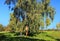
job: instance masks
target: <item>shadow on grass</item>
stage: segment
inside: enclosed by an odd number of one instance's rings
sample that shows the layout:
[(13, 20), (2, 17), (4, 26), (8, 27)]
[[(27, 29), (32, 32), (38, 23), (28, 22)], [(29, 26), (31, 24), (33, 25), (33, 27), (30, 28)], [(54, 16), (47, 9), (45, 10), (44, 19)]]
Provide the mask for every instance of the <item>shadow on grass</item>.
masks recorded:
[(6, 37), (5, 35), (1, 35), (0, 37), (0, 41), (46, 41), (42, 39), (38, 39), (27, 37)]
[(54, 37), (47, 35), (46, 36), (56, 40), (56, 41), (60, 41), (60, 39), (55, 39)]
[(60, 41), (60, 39), (55, 39), (58, 41)]
[(51, 38), (54, 39), (55, 39), (55, 38), (49, 35), (46, 35), (46, 36)]

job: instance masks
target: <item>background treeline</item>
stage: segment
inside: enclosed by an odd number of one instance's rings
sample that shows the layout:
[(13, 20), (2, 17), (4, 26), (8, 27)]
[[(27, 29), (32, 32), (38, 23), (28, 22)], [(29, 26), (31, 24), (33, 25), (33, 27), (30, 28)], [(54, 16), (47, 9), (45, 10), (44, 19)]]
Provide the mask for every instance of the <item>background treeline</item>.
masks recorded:
[[(1, 23), (0, 26), (0, 32), (4, 31), (8, 32), (12, 32), (14, 30), (9, 26), (3, 26)], [(43, 31), (60, 31), (60, 24), (59, 22), (56, 26), (56, 30), (55, 28), (49, 29), (44, 29)], [(43, 30), (41, 29), (38, 31), (42, 31)], [(19, 32), (19, 31), (20, 30), (16, 31)]]

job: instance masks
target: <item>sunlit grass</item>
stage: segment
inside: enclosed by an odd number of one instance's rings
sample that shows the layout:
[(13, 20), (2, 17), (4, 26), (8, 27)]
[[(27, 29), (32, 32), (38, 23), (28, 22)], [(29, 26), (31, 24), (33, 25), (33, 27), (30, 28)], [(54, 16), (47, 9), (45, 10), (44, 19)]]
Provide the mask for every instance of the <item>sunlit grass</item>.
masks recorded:
[(40, 34), (35, 34), (32, 36), (24, 36), (26, 35), (20, 36), (15, 36), (15, 33), (5, 32), (0, 32), (0, 34), (3, 34), (9, 37), (21, 37), (34, 39), (42, 39), (48, 41), (56, 41), (56, 39), (60, 39), (60, 31), (44, 31), (42, 32), (38, 33)]

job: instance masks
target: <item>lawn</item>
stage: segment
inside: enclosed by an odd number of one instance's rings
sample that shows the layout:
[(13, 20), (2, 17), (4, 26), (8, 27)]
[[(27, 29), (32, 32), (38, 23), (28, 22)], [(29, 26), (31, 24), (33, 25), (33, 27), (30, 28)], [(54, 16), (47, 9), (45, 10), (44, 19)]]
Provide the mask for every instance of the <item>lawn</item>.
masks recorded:
[(8, 37), (6, 39), (8, 38), (8, 40), (11, 39), (11, 40), (15, 40), (16, 39), (17, 41), (17, 37), (19, 41), (21, 40), (22, 41), (23, 40), (24, 41), (28, 40), (26, 41), (60, 41), (60, 32), (59, 34), (60, 31), (45, 31), (41, 32), (37, 33), (39, 34), (35, 34), (32, 36), (15, 36), (15, 33), (4, 32), (0, 32), (0, 38), (2, 41), (1, 36), (1, 34), (3, 34)]
[(40, 38), (45, 40), (48, 41), (48, 40), (51, 41), (55, 41), (59, 39), (60, 41), (60, 32), (59, 34), (60, 31), (45, 31), (39, 34), (34, 34), (36, 35), (32, 37), (35, 37)]

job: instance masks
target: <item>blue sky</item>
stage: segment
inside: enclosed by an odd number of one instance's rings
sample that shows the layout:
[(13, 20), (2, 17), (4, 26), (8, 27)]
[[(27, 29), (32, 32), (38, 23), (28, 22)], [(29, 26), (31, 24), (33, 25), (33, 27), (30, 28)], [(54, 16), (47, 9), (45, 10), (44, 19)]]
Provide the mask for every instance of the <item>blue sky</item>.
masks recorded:
[[(10, 17), (9, 19), (10, 16), (10, 12), (11, 12), (6, 4), (5, 6), (4, 4), (4, 0), (0, 0), (0, 24), (3, 24), (5, 27), (9, 22)], [(60, 22), (60, 0), (51, 0), (51, 1), (50, 5), (54, 7), (56, 11), (56, 13), (54, 19), (54, 20), (48, 28), (55, 28), (57, 23)], [(39, 1), (40, 0), (38, 0), (38, 1)]]

